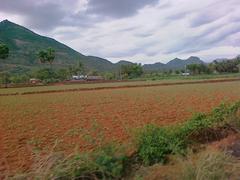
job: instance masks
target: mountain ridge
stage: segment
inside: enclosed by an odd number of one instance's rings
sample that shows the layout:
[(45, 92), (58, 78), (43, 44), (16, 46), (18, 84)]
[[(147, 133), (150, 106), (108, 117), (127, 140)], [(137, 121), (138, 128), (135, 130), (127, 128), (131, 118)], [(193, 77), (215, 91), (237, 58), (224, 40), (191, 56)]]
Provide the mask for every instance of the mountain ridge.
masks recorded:
[(185, 59), (175, 58), (167, 63), (166, 64), (159, 62), (152, 64), (147, 64), (143, 65), (144, 70), (146, 71), (150, 71), (167, 70), (178, 70), (185, 69), (186, 65), (193, 64), (204, 64), (204, 61), (199, 58), (200, 57), (190, 56), (189, 58), (184, 60)]
[[(12, 65), (17, 65), (31, 68), (34, 67), (41, 67), (38, 61), (37, 52), (48, 47), (52, 47), (56, 52), (56, 59), (53, 65), (60, 67), (64, 67), (76, 64), (79, 61), (83, 63), (85, 67), (89, 70), (96, 70), (101, 72), (108, 71), (112, 71), (117, 69), (121, 67), (121, 65), (129, 65), (134, 63), (124, 60), (122, 60), (116, 63), (113, 63), (106, 59), (94, 56), (86, 56), (82, 54), (62, 43), (52, 38), (40, 35), (22, 26), (6, 20), (0, 22), (0, 42), (5, 43), (10, 49), (10, 54), (7, 62), (0, 62), (1, 67), (7, 64)], [(186, 64), (193, 63), (202, 63), (204, 62), (197, 57), (192, 56), (185, 60), (180, 59), (176, 58), (170, 61), (166, 64), (160, 62), (152, 64), (147, 64), (143, 65), (144, 70), (149, 71), (155, 71), (169, 69), (179, 69), (184, 68)]]

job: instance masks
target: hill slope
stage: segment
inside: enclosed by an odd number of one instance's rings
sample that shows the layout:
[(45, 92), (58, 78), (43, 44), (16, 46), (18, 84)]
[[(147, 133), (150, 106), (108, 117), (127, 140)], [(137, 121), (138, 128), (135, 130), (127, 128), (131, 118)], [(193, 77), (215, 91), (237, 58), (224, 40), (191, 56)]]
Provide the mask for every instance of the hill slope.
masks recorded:
[(54, 63), (59, 66), (63, 66), (76, 64), (80, 60), (88, 69), (92, 69), (100, 71), (104, 71), (111, 70), (114, 65), (109, 61), (101, 58), (90, 56), (85, 56), (80, 53), (57, 41), (51, 38), (41, 36), (21, 26), (11, 22), (7, 20), (3, 20), (5, 21), (0, 22), (0, 42), (5, 43), (10, 49), (10, 54), (9, 58), (5, 63), (17, 65), (32, 66), (39, 66), (39, 64), (37, 56), (37, 52), (48, 47), (52, 47), (56, 52), (56, 59)]

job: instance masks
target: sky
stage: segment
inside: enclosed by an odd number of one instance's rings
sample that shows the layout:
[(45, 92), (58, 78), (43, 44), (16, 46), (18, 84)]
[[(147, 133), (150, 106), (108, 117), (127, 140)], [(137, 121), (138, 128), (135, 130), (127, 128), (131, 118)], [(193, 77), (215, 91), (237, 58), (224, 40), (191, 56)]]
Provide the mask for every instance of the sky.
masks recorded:
[(176, 57), (185, 59), (191, 56), (197, 56), (207, 62), (217, 58), (231, 58), (240, 54), (240, 0), (136, 0), (32, 0), (0, 0), (0, 21), (6, 19), (29, 28), (39, 34), (51, 37), (86, 55), (92, 55), (102, 57), (114, 62), (121, 60), (126, 60), (145, 64), (157, 62), (161, 62), (165, 63)]

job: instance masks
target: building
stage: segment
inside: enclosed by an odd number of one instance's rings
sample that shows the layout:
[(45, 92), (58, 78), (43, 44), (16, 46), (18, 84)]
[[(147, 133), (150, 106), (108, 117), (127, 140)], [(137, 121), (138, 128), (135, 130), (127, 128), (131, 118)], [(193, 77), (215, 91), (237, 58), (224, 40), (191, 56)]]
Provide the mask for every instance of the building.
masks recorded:
[(31, 78), (29, 81), (30, 84), (37, 84), (41, 83), (41, 80), (35, 78)]
[(86, 80), (87, 78), (87, 76), (85, 75), (73, 75), (72, 78), (74, 80)]
[(189, 72), (185, 72), (180, 75), (184, 76), (190, 76), (190, 73)]

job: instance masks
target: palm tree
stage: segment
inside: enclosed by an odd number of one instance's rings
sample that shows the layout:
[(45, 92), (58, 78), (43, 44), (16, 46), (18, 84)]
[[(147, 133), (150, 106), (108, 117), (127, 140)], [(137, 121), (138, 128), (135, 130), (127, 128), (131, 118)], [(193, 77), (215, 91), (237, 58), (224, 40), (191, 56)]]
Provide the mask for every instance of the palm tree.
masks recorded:
[(55, 57), (55, 50), (51, 48), (46, 49), (48, 50), (42, 50), (38, 53), (38, 57), (41, 63), (46, 63), (47, 61), (50, 65), (50, 66), (52, 70), (52, 65), (54, 61)]

